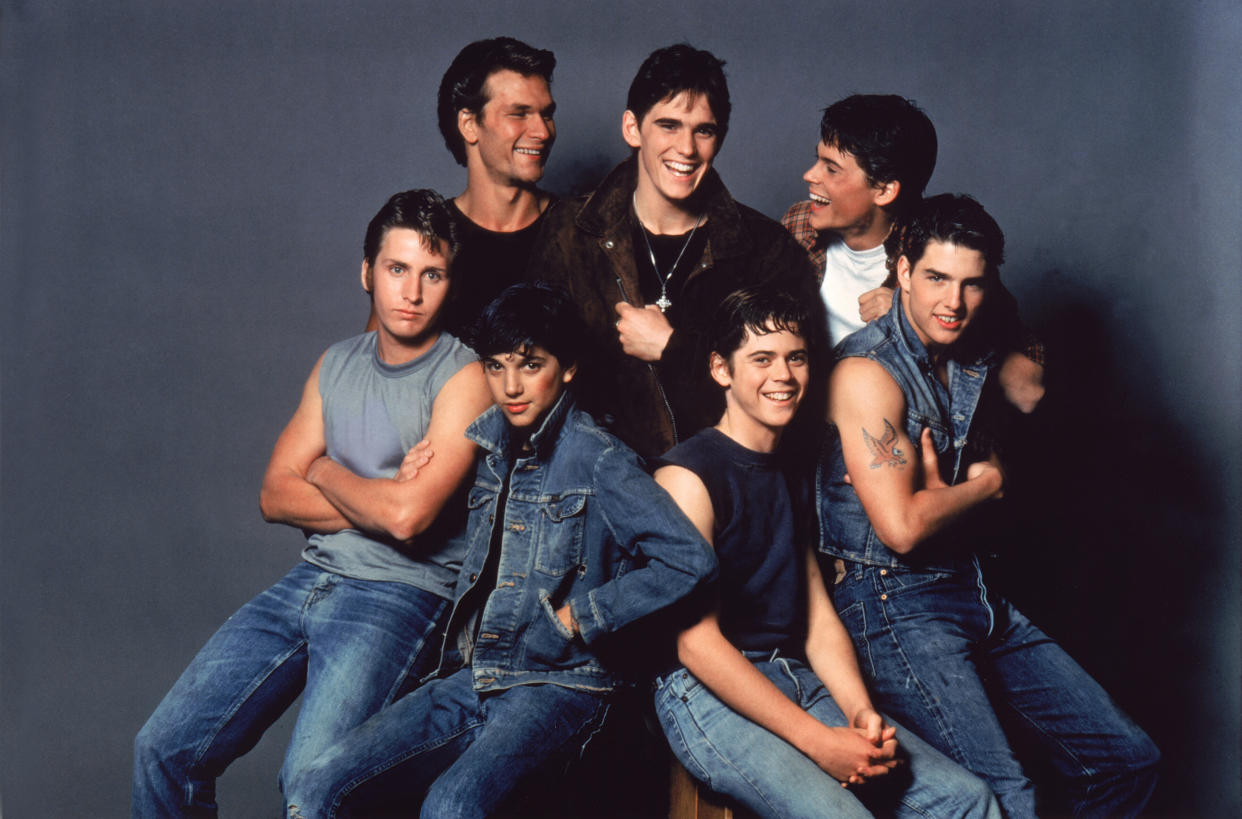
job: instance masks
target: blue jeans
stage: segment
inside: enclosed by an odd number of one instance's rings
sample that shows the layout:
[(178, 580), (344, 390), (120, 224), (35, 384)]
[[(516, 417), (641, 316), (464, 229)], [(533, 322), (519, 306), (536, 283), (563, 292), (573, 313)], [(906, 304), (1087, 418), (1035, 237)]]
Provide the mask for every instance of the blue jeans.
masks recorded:
[(1154, 789), (1159, 752), (1149, 738), (1116, 706), (1100, 686), (1058, 646), (1001, 597), (989, 592), (977, 561), (966, 561), (954, 572), (925, 572), (854, 565), (834, 590), (835, 605), (851, 635), (879, 706), (991, 785), (1009, 818), (1036, 816), (1035, 789), (1012, 750), (1001, 723), (1030, 735), (1048, 755), (1055, 770), (1065, 778), (1074, 816), (1132, 816), (1140, 811)]
[(443, 678), (430, 681), (365, 722), (295, 775), (285, 793), (290, 819), (410, 814), (422, 799), (421, 817), (485, 817), (496, 809), (523, 778), (550, 757), (587, 739), (600, 725), (607, 711), (608, 695), (551, 684), (518, 685), (504, 690), (479, 693), (473, 689), (470, 667)]
[[(791, 744), (723, 704), (684, 667), (657, 682), (655, 702), (658, 717), (675, 756), (691, 774), (714, 789), (742, 803), (760, 816), (780, 819), (806, 817), (869, 817), (875, 814), (920, 817), (1000, 817), (995, 798), (983, 782), (898, 725), (897, 737), (907, 763), (859, 788), (847, 789)], [(847, 726), (848, 721), (814, 672), (801, 661), (780, 658), (769, 661), (753, 661), (756, 667), (787, 696), (826, 726)]]
[(353, 580), (302, 562), (277, 583), (243, 606), (209, 639), (137, 735), (131, 808), (135, 818), (216, 814), (215, 780), (233, 760), (250, 750), (301, 692), (304, 696), (279, 779), (282, 783), (337, 738), (410, 689), (435, 663), (449, 603), (436, 595), (402, 583)]

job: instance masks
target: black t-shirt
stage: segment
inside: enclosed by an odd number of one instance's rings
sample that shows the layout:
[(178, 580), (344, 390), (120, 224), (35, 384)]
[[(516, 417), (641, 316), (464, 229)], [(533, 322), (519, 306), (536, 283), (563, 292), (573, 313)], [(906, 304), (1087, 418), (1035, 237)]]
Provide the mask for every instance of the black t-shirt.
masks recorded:
[(776, 455), (749, 450), (714, 428), (703, 429), (657, 460), (657, 465), (674, 464), (690, 470), (703, 481), (712, 503), (715, 522), (713, 545), (719, 561), (719, 620), (722, 633), (740, 650), (770, 651), (776, 648), (788, 656), (800, 657), (804, 652), (806, 613), (804, 554), (799, 544), (794, 505), (785, 473)]
[[(636, 268), (644, 304), (656, 304), (661, 294), (661, 282), (664, 281), (664, 293), (671, 305), (664, 311), (670, 322), (676, 328), (682, 303), (680, 299), (687, 276), (701, 258), (707, 241), (707, 231), (699, 229), (678, 235), (657, 235), (646, 231), (634, 217), (632, 242), (634, 249)], [(654, 254), (657, 268), (653, 268), (651, 258)]]
[(528, 226), (514, 232), (500, 232), (484, 229), (464, 215), (452, 199), (447, 203), (455, 221), (460, 249), (452, 264), (454, 299), (447, 312), (445, 328), (451, 333), (467, 341), (466, 333), (485, 307), (508, 286), (523, 280), (530, 255), (547, 210)]

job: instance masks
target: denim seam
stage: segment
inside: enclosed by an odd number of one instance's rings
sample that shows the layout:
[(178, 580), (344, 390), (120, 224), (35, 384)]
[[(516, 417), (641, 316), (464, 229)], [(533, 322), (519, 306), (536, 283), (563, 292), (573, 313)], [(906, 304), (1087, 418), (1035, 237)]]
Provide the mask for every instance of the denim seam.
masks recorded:
[(397, 675), (389, 691), (386, 695), (382, 707), (392, 704), (397, 693), (401, 691), (405, 684), (412, 669), (426, 649), (428, 637), (434, 632), (438, 630), (439, 624), (446, 612), (447, 601), (441, 599), (437, 602), (435, 616), (426, 619), (425, 625), (415, 644), (411, 648), (401, 673)]
[[(250, 685), (243, 691), (241, 696), (235, 699), (232, 706), (205, 735), (202, 741), (195, 751), (190, 768), (192, 770), (200, 765), (204, 757), (211, 748), (219, 734), (236, 715), (257, 690), (270, 678), (272, 674), (305, 648), (308, 643), (303, 638), (285, 654), (269, 665), (260, 675), (256, 676)], [(192, 798), (193, 783), (187, 783), (186, 797)], [(194, 803), (191, 801), (186, 801), (187, 805)]]
[(461, 727), (458, 731), (440, 736), (434, 740), (409, 749), (404, 753), (386, 760), (384, 764), (369, 769), (364, 773), (360, 773), (341, 787), (330, 805), (327, 815), (328, 819), (335, 817), (344, 799), (363, 782), (370, 780), (416, 756), (447, 744), (468, 732), (486, 724), (486, 718), (472, 720)]
[[(925, 707), (938, 724), (940, 736), (951, 746), (953, 759), (963, 765), (967, 758), (957, 739), (950, 723), (945, 720), (942, 710), (935, 700), (925, 688), (922, 682), (914, 672), (913, 665), (909, 660), (894, 625), (889, 619), (884, 601), (879, 601), (880, 612), (886, 626), (885, 630), (895, 648), (895, 653), (899, 658), (905, 672), (906, 679), (911, 681)], [(877, 572), (876, 591), (878, 596), (879, 576)]]
[[(742, 769), (735, 764), (732, 759), (717, 750), (716, 744), (712, 741), (708, 732), (704, 730), (687, 701), (685, 712), (705, 741), (705, 746), (709, 749), (755, 793), (774, 814), (777, 806), (772, 805), (760, 785)], [(729, 708), (724, 703), (718, 701), (719, 706)], [(717, 790), (709, 780), (708, 784), (713, 790)]]

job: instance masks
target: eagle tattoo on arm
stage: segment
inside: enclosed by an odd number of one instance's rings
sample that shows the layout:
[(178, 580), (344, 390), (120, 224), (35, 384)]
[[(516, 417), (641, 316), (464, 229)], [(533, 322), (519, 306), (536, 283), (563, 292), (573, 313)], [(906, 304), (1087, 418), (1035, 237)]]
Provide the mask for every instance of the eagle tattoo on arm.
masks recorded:
[(865, 443), (873, 457), (873, 461), (869, 465), (871, 469), (876, 469), (886, 465), (894, 467), (901, 467), (907, 463), (903, 451), (895, 446), (898, 437), (895, 429), (888, 420), (884, 419), (885, 430), (883, 436), (877, 439), (863, 427), (862, 431)]

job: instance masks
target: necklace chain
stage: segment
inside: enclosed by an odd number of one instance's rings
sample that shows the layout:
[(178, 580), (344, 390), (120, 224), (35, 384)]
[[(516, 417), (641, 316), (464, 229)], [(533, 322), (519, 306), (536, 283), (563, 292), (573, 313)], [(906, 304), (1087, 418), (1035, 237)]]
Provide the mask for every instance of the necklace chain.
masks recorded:
[[(667, 287), (669, 280), (679, 264), (697, 229), (703, 223), (703, 216), (700, 215), (694, 226), (687, 236), (675, 260), (666, 274), (660, 274), (655, 255), (646, 229), (639, 218), (639, 224), (653, 269), (659, 281), (661, 290), (660, 295), (655, 303), (663, 314), (672, 305), (667, 296)], [(633, 205), (636, 213), (636, 200)]]

